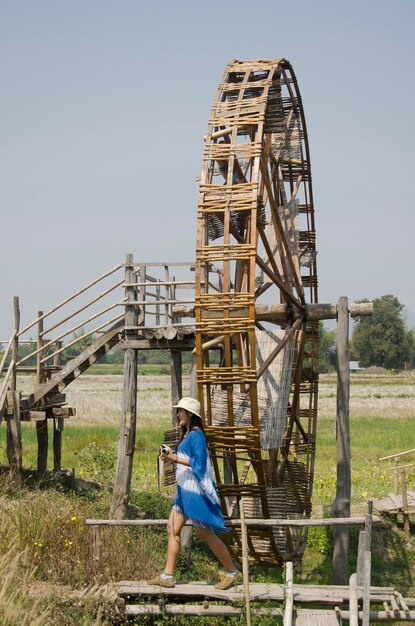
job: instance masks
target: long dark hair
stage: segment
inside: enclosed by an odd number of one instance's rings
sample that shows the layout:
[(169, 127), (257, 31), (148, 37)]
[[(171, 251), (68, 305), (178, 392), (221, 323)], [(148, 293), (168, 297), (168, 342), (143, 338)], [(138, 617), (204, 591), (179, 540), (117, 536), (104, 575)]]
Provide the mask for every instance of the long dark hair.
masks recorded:
[[(196, 428), (199, 428), (203, 433), (204, 435), (204, 427), (202, 418), (200, 416), (193, 414), (191, 414), (189, 426), (189, 432)], [(187, 430), (185, 426), (181, 426), (181, 435), (180, 439), (178, 443), (180, 443), (184, 438), (186, 434)], [(190, 413), (189, 411), (186, 412)]]

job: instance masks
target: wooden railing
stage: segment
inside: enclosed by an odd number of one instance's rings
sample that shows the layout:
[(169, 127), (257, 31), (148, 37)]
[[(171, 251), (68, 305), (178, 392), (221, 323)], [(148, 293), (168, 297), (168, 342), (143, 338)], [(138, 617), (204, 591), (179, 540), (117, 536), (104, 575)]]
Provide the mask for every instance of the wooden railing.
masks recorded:
[[(17, 327), (7, 344), (0, 367), (0, 372), (6, 372), (0, 394), (6, 388), (14, 371), (32, 371), (37, 373), (38, 384), (45, 380), (45, 370), (59, 369), (63, 352), (97, 334), (123, 318), (128, 299), (128, 307), (139, 307), (138, 325), (125, 327), (129, 331), (138, 331), (151, 337), (170, 339), (192, 327), (192, 322), (182, 323), (173, 310), (176, 305), (194, 304), (194, 277), (191, 273), (195, 266), (192, 262), (164, 263), (133, 263), (133, 281), (120, 276), (116, 281), (108, 285), (98, 294), (94, 292), (97, 285), (126, 268), (126, 264), (119, 264), (96, 278), (45, 312), (40, 311), (35, 319), (21, 329)], [(36, 344), (35, 349), (18, 360), (16, 350), (16, 359), (7, 363), (12, 347), (26, 343)], [(36, 330), (36, 339), (27, 338), (28, 332)], [(190, 291), (188, 298), (177, 294), (185, 289)], [(186, 276), (176, 279), (174, 273), (177, 269)], [(78, 303), (74, 310), (68, 311), (68, 305)], [(100, 308), (96, 305), (104, 301), (106, 306)], [(114, 315), (108, 315), (122, 307), (121, 311)], [(36, 358), (36, 365), (28, 364)], [(91, 322), (100, 322), (91, 328)], [(47, 327), (45, 321), (51, 321)], [(110, 300), (112, 294), (116, 296)], [(76, 319), (76, 323), (69, 324)], [(90, 314), (85, 316), (87, 310)]]
[(393, 475), (394, 473), (394, 495), (399, 495), (399, 483), (401, 484), (402, 496), (402, 509), (404, 524), (404, 529), (405, 533), (409, 538), (410, 534), (410, 527), (409, 514), (414, 512), (408, 505), (407, 473), (406, 471), (408, 468), (415, 467), (415, 463), (410, 463), (401, 465), (401, 457), (415, 454), (415, 449), (412, 449), (400, 452), (380, 458), (380, 461), (394, 460)]

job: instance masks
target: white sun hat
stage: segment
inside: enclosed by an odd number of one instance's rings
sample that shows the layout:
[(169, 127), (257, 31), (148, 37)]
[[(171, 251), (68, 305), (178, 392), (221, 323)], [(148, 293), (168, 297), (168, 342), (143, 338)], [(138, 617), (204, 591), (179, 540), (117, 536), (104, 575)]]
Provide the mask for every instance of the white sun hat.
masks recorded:
[(186, 410), (199, 417), (201, 417), (200, 412), (201, 408), (200, 407), (200, 402), (196, 399), (189, 397), (182, 397), (176, 406), (174, 404), (172, 408), (182, 408)]

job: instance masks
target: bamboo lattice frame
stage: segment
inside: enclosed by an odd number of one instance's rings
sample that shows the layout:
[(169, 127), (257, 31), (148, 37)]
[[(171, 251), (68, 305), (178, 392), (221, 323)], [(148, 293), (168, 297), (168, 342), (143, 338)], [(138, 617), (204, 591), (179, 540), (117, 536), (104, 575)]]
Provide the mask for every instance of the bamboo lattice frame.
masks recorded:
[[(309, 517), (311, 509), (317, 411), (318, 355), (318, 322), (306, 320), (306, 303), (317, 303), (317, 285), (314, 214), (309, 152), (303, 108), (296, 78), (290, 63), (284, 59), (270, 60), (232, 61), (225, 70), (214, 99), (206, 137), (199, 193), (195, 293), (197, 381), (210, 451), (223, 510), (229, 518), (236, 515), (240, 498), (244, 497), (250, 517), (299, 519)], [(271, 530), (266, 527), (253, 529), (249, 538), (250, 557), (257, 562), (272, 564), (302, 558), (307, 531), (303, 528)], [(255, 305), (262, 297), (275, 304), (288, 304), (293, 313), (291, 322), (272, 333), (255, 319)], [(268, 375), (280, 359), (280, 368), (274, 392)], [(241, 553), (240, 531), (235, 531), (235, 553)], [(211, 288), (213, 270), (219, 278), (219, 291)], [(265, 340), (271, 343), (265, 356), (261, 357), (261, 343)], [(274, 434), (277, 423), (283, 437)]]

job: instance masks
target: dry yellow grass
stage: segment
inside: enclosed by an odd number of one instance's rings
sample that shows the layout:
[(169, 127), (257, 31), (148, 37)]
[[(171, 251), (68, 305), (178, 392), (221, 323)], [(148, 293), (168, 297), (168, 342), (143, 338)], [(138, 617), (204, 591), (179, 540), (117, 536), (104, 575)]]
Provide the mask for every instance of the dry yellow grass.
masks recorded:
[[(352, 419), (360, 417), (393, 418), (402, 418), (415, 416), (415, 376), (411, 374), (391, 375), (380, 376), (376, 375), (371, 376), (362, 373), (351, 375), (350, 400), (350, 415)], [(323, 418), (336, 416), (336, 378), (334, 374), (320, 376), (319, 391), (319, 415)]]
[[(350, 418), (365, 417), (395, 417), (400, 418), (413, 416), (415, 412), (415, 377), (413, 373), (394, 375), (389, 374), (381, 376), (359, 373), (351, 375)], [(119, 375), (94, 376), (85, 374), (73, 382), (67, 389), (67, 403), (77, 409), (77, 416), (72, 423), (83, 424), (99, 424), (118, 425), (120, 415), (123, 381), (123, 377)], [(168, 376), (138, 376), (138, 404), (139, 426), (148, 425), (153, 421), (168, 419), (170, 414), (170, 380)], [(330, 418), (336, 414), (336, 376), (331, 375), (321, 375), (319, 389), (319, 414), (321, 418)], [(33, 391), (34, 377), (24, 376), (19, 378), (19, 388), (24, 392)], [(184, 377), (184, 396), (188, 393), (188, 378)]]

